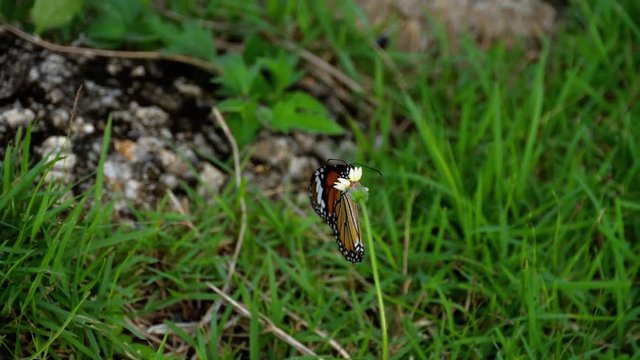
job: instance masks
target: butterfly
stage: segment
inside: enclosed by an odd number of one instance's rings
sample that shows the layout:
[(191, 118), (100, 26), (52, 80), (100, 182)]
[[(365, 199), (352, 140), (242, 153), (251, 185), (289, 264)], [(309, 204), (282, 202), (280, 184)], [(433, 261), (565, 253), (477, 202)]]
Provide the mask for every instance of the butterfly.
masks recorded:
[(309, 188), (311, 205), (314, 210), (331, 228), (343, 256), (353, 263), (362, 262), (364, 255), (364, 245), (362, 241), (358, 206), (351, 198), (349, 192), (359, 181), (362, 175), (362, 168), (346, 163), (333, 165), (328, 163), (317, 169), (312, 175)]

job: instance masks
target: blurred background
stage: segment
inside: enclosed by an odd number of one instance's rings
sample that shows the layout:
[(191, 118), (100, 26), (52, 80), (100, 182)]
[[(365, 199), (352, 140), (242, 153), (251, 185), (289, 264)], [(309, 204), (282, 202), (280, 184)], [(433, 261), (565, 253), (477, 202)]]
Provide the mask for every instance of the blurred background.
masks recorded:
[[(392, 358), (633, 358), (640, 350), (640, 257), (640, 104), (640, 5), (637, 1), (447, 0), (356, 0), (350, 1), (232, 0), (0, 0), (0, 354), (2, 358)], [(382, 172), (365, 170), (361, 181), (370, 196), (360, 215), (365, 251), (364, 263), (353, 264), (343, 258), (330, 230), (308, 204), (311, 174), (332, 157), (366, 165)]]

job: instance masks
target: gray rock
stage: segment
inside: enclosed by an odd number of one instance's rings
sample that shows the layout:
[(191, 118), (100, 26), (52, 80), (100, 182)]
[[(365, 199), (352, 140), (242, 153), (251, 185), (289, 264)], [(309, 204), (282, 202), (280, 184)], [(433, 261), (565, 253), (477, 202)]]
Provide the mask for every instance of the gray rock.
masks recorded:
[(7, 126), (10, 128), (25, 127), (31, 121), (35, 118), (35, 113), (30, 109), (16, 108), (12, 108), (0, 113), (0, 124)]
[(226, 180), (226, 175), (221, 171), (212, 165), (208, 163), (203, 163), (202, 166), (201, 177), (201, 181), (198, 187), (198, 192), (200, 195), (209, 197), (212, 193), (215, 194), (219, 194)]
[(45, 180), (49, 182), (54, 181), (59, 181), (65, 184), (70, 184), (75, 180), (74, 169), (77, 162), (77, 156), (71, 152), (72, 145), (71, 140), (63, 136), (51, 136), (46, 139), (37, 150), (45, 162), (55, 161), (50, 171), (46, 173)]

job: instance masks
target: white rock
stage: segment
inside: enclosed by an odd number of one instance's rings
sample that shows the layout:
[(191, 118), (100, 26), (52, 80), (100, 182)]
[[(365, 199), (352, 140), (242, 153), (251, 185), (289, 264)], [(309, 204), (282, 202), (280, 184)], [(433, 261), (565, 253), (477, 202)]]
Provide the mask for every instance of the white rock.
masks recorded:
[(273, 137), (269, 137), (258, 140), (253, 147), (253, 158), (275, 165), (282, 164), (290, 154), (290, 147), (286, 138), (282, 137), (275, 138)]
[(27, 126), (29, 122), (35, 118), (35, 113), (30, 109), (14, 108), (6, 111), (0, 114), (0, 124), (6, 125), (10, 128), (15, 128), (20, 127)]
[(159, 182), (163, 184), (166, 188), (173, 190), (177, 188), (179, 184), (179, 181), (177, 176), (173, 174), (169, 174), (165, 173), (160, 176)]
[(192, 83), (187, 82), (187, 80), (183, 77), (179, 77), (181, 78), (176, 79), (173, 84), (179, 92), (183, 95), (198, 98), (200, 98), (202, 94), (202, 89), (198, 86)]
[(303, 179), (310, 178), (311, 174), (317, 167), (317, 160), (307, 157), (293, 157), (289, 163), (289, 165), (287, 173), (287, 177), (293, 179)]
[(51, 136), (45, 140), (37, 151), (42, 156), (45, 161), (55, 161), (51, 169), (46, 175), (45, 180), (48, 181), (59, 181), (68, 184), (74, 181), (75, 177), (73, 173), (73, 170), (77, 162), (77, 156), (71, 152), (72, 145), (71, 140), (63, 136)]
[(112, 159), (109, 159), (105, 161), (103, 172), (104, 176), (108, 179), (112, 181), (120, 181), (124, 182), (130, 180), (133, 176), (133, 172), (130, 165), (126, 163)]
[(69, 122), (69, 120), (70, 116), (68, 111), (64, 109), (59, 108), (54, 110), (53, 110), (51, 114), (51, 121), (54, 126), (55, 127), (59, 129), (66, 129)]
[(131, 107), (131, 110), (133, 110), (135, 116), (141, 123), (145, 127), (162, 127), (166, 125), (170, 116), (163, 110), (156, 106), (142, 107), (134, 102)]
[(137, 66), (131, 70), (131, 76), (134, 77), (141, 77), (145, 76), (146, 72), (145, 67), (140, 65), (138, 66)]
[(93, 134), (95, 131), (95, 127), (93, 124), (89, 123), (82, 123), (79, 130), (81, 130), (79, 132), (84, 135), (91, 134)]
[(208, 163), (202, 163), (201, 179), (202, 183), (200, 184), (199, 193), (204, 196), (209, 193), (219, 194), (221, 189), (225, 182), (226, 178), (225, 174), (217, 168), (212, 165)]
[(71, 147), (71, 140), (63, 136), (50, 136), (42, 143), (39, 149), (39, 152), (43, 157), (53, 154), (54, 157), (58, 152), (62, 152), (63, 150)]
[(134, 180), (128, 180), (124, 185), (124, 194), (126, 198), (136, 201), (139, 201), (141, 197), (141, 192), (142, 184), (140, 181)]

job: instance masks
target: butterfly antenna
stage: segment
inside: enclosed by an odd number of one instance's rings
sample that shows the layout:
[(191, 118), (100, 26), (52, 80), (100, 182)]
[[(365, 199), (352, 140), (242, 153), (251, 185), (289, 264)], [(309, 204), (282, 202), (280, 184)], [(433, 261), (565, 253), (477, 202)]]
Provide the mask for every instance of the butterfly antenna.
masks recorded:
[(330, 158), (331, 159), (327, 159), (326, 162), (327, 164), (332, 161), (337, 161), (341, 162), (346, 165), (349, 165), (349, 163), (342, 159)]
[(352, 165), (357, 165), (368, 169), (378, 173), (381, 177), (383, 176), (381, 172), (377, 169), (363, 164), (357, 163), (352, 163)]

